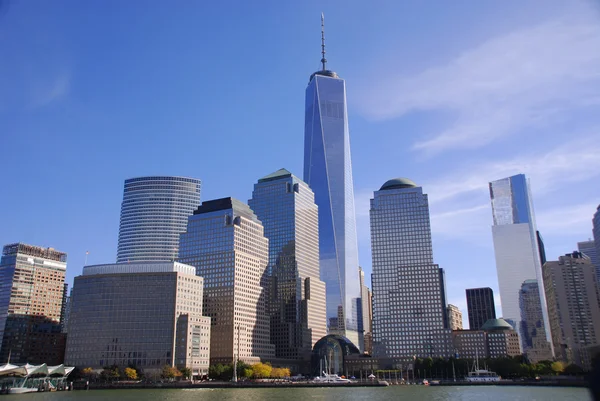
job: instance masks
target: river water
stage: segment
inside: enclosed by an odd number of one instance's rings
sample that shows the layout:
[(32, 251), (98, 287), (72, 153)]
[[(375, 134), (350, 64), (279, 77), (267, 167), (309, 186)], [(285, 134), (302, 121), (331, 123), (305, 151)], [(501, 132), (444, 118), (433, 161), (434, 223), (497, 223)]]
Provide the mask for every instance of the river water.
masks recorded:
[(391, 386), (375, 388), (288, 388), (275, 389), (271, 388), (259, 389), (165, 389), (143, 390), (99, 390), (45, 393), (36, 393), (2, 396), (1, 400), (40, 401), (68, 401), (77, 400), (94, 401), (107, 400), (130, 401), (224, 401), (235, 400), (252, 401), (291, 400), (330, 401), (367, 401), (400, 400), (414, 401), (423, 400), (439, 401), (443, 400), (460, 401), (495, 401), (500, 400), (523, 401), (588, 401), (593, 399), (586, 388), (527, 387), (521, 386), (444, 386), (436, 387), (414, 386)]

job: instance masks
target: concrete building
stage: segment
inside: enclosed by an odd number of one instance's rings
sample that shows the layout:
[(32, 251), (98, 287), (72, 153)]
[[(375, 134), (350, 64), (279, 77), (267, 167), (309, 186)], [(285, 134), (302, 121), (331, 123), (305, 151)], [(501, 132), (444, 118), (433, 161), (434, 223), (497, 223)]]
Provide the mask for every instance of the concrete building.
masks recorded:
[(360, 288), (358, 270), (359, 265), (350, 145), (347, 110), (345, 81), (334, 72), (326, 68), (325, 52), (323, 43), (322, 69), (312, 74), (306, 89), (305, 107), (304, 174), (303, 179), (314, 192), (319, 215), (319, 246), (321, 279), (326, 283), (326, 292), (328, 332), (346, 337), (360, 348), (359, 328)]
[(468, 310), (469, 328), (472, 330), (478, 330), (490, 319), (496, 319), (495, 304), (493, 290), (488, 287), (482, 288), (466, 289), (467, 306)]
[[(578, 251), (585, 257), (589, 258), (592, 264), (596, 269), (597, 273), (600, 265), (600, 260), (598, 259), (598, 255), (595, 242), (594, 240), (587, 240), (589, 241), (578, 242), (577, 245)], [(597, 275), (597, 281), (598, 279), (598, 273)]]
[(210, 318), (202, 316), (203, 278), (197, 276), (195, 267), (176, 262), (135, 262), (126, 264), (112, 264), (85, 266), (82, 275), (75, 278), (72, 292), (65, 363), (82, 368), (89, 367), (99, 370), (106, 366), (116, 365), (121, 367), (134, 366), (150, 376), (157, 376), (165, 365), (190, 368), (195, 376), (208, 374), (210, 351)]
[(600, 298), (595, 268), (589, 259), (584, 258), (577, 252), (559, 257), (559, 261), (548, 261), (543, 267), (546, 294), (550, 316), (552, 338), (554, 343), (555, 354), (558, 359), (569, 363), (574, 363), (584, 368), (590, 368), (590, 362), (589, 348), (600, 345)]
[(270, 320), (266, 303), (266, 290), (268, 279), (269, 244), (262, 225), (252, 210), (241, 201), (231, 198), (224, 198), (204, 202), (189, 218), (187, 231), (180, 236), (179, 261), (196, 267), (196, 274), (204, 278), (204, 315), (212, 318), (211, 335), (211, 364), (220, 363), (232, 363), (235, 357), (247, 363), (272, 360), (275, 354), (275, 347), (270, 344)]
[[(538, 242), (540, 238), (537, 231), (529, 182), (523, 174), (513, 176), (495, 181), (489, 183), (493, 220), (492, 232), (503, 317), (512, 324), (515, 329), (519, 331), (521, 318), (520, 313), (519, 296), (522, 284), (526, 280), (536, 280), (542, 284), (541, 256)], [(548, 342), (551, 347), (549, 332), (548, 315), (544, 289), (540, 285), (540, 306)]]
[(63, 363), (65, 340), (65, 336), (61, 331), (61, 312), (63, 308), (67, 254), (50, 248), (46, 248), (19, 243), (4, 246), (0, 263), (0, 337), (1, 341), (0, 360), (6, 362), (10, 356), (10, 362), (14, 364), (39, 364), (58, 365)]
[(543, 360), (552, 360), (553, 357), (550, 345), (547, 340), (539, 296), (539, 285), (537, 280), (526, 280), (522, 285), (520, 292), (521, 324), (520, 329), (523, 352), (532, 363), (536, 363)]
[(371, 292), (365, 283), (365, 277), (364, 270), (359, 266), (359, 279), (361, 291), (361, 303), (359, 325), (359, 332), (363, 334), (364, 342), (364, 348), (360, 350), (369, 354), (372, 354), (372, 309)]
[(443, 270), (433, 262), (433, 257), (428, 200), (422, 189), (409, 179), (397, 178), (388, 181), (376, 192), (371, 200), (370, 217), (372, 254), (373, 328), (373, 353), (377, 358), (449, 357), (452, 353), (451, 332), (447, 327), (446, 302)]
[(447, 309), (448, 325), (451, 330), (463, 330), (463, 320), (462, 313), (458, 307), (452, 304), (448, 304)]
[(477, 357), (482, 358), (495, 358), (507, 356), (516, 356), (520, 355), (519, 339), (517, 333), (509, 323), (502, 319), (490, 319), (482, 326), (480, 330), (458, 330), (452, 332), (453, 345), (459, 357), (464, 358), (473, 359)]
[[(596, 252), (596, 258), (600, 257), (600, 204), (593, 216), (592, 224), (593, 222), (593, 235)], [(599, 263), (595, 265), (596, 271), (597, 280), (600, 284), (600, 261), (597, 262)]]
[(142, 261), (173, 261), (177, 258), (180, 233), (184, 232), (187, 224), (187, 219), (200, 204), (200, 197), (201, 181), (193, 178), (158, 176), (132, 178), (125, 180), (120, 222), (117, 257), (117, 263), (122, 263)]
[(263, 225), (265, 237), (269, 240), (269, 259), (267, 270), (269, 277), (268, 305), (270, 318), (270, 341), (275, 347), (275, 358), (296, 360), (300, 359), (309, 360), (313, 345), (327, 334), (325, 283), (320, 280), (319, 251), (318, 209), (314, 201), (314, 195), (308, 185), (285, 169), (281, 169), (260, 179), (255, 186), (249, 205)]

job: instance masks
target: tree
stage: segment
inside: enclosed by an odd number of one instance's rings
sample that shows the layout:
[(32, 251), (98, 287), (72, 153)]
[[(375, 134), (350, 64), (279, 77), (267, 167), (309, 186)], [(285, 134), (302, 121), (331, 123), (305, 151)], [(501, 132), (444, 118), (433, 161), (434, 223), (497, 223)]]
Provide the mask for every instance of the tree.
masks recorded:
[(120, 372), (118, 366), (114, 365), (109, 367), (105, 367), (100, 374), (103, 379), (107, 381), (112, 381), (117, 380), (121, 377)]
[(580, 375), (584, 373), (584, 370), (579, 366), (575, 364), (571, 364), (567, 366), (566, 366), (563, 373), (569, 375)]
[(266, 378), (271, 377), (272, 368), (269, 364), (259, 363), (261, 362), (252, 365), (253, 377), (254, 378)]
[(181, 367), (183, 368), (179, 368), (179, 372), (180, 371), (183, 378), (186, 379), (190, 379), (192, 375), (192, 371), (191, 369), (186, 367)]
[(249, 377), (253, 376), (251, 375), (253, 374), (248, 375), (246, 374), (248, 369), (251, 369), (250, 365), (249, 365), (242, 361), (238, 361), (237, 366), (237, 374), (238, 378)]
[(286, 368), (272, 368), (271, 375), (269, 375), (273, 378), (283, 378), (291, 376), (291, 374), (290, 369)]
[(563, 372), (565, 369), (564, 363), (560, 361), (556, 361), (551, 364), (551, 368), (554, 373), (558, 375), (558, 374)]
[(182, 373), (175, 367), (173, 367), (169, 365), (165, 365), (163, 368), (161, 375), (162, 378), (171, 379), (177, 378), (182, 376)]
[(92, 368), (90, 367), (86, 367), (88, 368), (83, 368), (81, 371), (81, 376), (82, 376), (89, 380), (94, 374), (94, 372)]
[(128, 367), (124, 369), (124, 376), (129, 380), (137, 380), (138, 378), (138, 374), (135, 368)]

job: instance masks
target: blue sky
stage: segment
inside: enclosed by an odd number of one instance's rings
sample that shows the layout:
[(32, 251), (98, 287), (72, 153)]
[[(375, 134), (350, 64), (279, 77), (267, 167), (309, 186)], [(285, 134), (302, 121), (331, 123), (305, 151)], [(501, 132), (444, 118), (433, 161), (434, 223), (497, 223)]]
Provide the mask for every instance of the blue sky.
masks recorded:
[(3, 179), (0, 214), (0, 243), (24, 242), (68, 251), (68, 281), (80, 273), (88, 249), (90, 264), (115, 261), (123, 179), (154, 174), (191, 176), (203, 179), (202, 200), (231, 196), (247, 201), (257, 179), (282, 167), (302, 176), (304, 92), (310, 74), (320, 67), (320, 12), (325, 12), (328, 66), (346, 79), (361, 265), (370, 273), (368, 206), (373, 191), (389, 178), (405, 175), (418, 183), (430, 197), (435, 261), (446, 269), (448, 300), (465, 311), (464, 289), (481, 285), (497, 289), (487, 182), (522, 172), (531, 179), (538, 226), (546, 241), (549, 259), (574, 250), (577, 242), (591, 237), (591, 218), (600, 200), (600, 52), (600, 10), (598, 3), (582, 1), (424, 2), (411, 1), (245, 2), (68, 1), (38, 2), (0, 0), (0, 126)]

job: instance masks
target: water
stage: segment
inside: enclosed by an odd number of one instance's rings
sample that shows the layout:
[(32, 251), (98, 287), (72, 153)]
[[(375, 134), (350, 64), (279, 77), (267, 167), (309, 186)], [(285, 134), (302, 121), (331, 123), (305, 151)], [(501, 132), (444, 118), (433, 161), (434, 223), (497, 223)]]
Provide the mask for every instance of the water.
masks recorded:
[(443, 400), (460, 401), (497, 401), (501, 400), (522, 401), (589, 401), (593, 399), (586, 388), (570, 388), (507, 386), (463, 387), (446, 386), (440, 387), (410, 386), (391, 386), (383, 388), (318, 388), (246, 389), (171, 389), (139, 390), (99, 390), (45, 393), (37, 393), (3, 396), (0, 400), (41, 401), (102, 401), (107, 400), (130, 401), (217, 401), (239, 400), (248, 401), (302, 400), (319, 401), (351, 401), (356, 400), (367, 401), (400, 400), (414, 401), (423, 400), (439, 401)]

